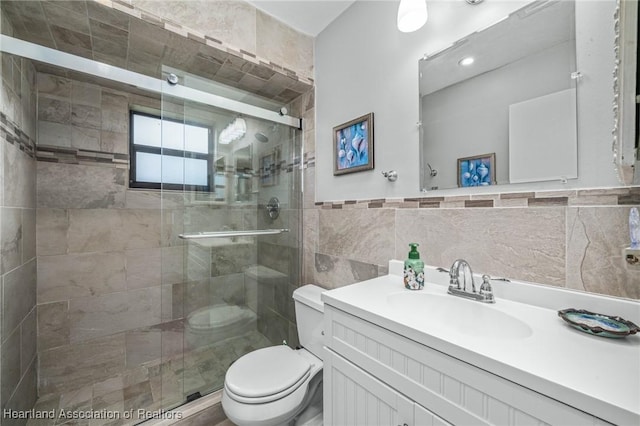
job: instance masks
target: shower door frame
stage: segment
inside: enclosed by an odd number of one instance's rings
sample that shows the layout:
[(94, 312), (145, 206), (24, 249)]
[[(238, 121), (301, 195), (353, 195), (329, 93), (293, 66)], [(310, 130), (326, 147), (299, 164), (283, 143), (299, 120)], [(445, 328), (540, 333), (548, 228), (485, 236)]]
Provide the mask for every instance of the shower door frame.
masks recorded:
[(161, 95), (165, 94), (177, 98), (196, 102), (210, 106), (244, 114), (254, 117), (267, 120), (302, 130), (302, 118), (282, 114), (278, 111), (274, 111), (177, 84), (172, 84), (165, 80), (148, 76), (131, 71), (36, 44), (5, 35), (0, 35), (0, 52), (6, 53), (94, 76), (129, 85), (133, 87)]
[[(286, 279), (286, 286), (291, 286), (291, 282), (300, 283), (301, 254), (301, 250), (296, 254), (297, 260), (289, 252), (288, 263), (288, 269), (295, 272), (291, 274), (279, 268), (268, 263), (260, 263), (259, 259), (260, 255), (260, 251), (258, 237), (265, 236), (274, 236), (274, 238), (289, 238), (285, 235), (291, 231), (292, 239), (298, 234), (298, 246), (301, 241), (300, 236), (302, 232), (301, 225), (302, 202), (301, 198), (295, 199), (291, 197), (291, 203), (296, 203), (297, 207), (290, 207), (289, 211), (297, 210), (300, 220), (292, 219), (291, 216), (284, 215), (285, 225), (281, 223), (277, 222), (278, 218), (277, 216), (270, 219), (276, 223), (271, 222), (272, 227), (267, 224), (265, 227), (260, 225), (260, 214), (264, 214), (266, 210), (264, 204), (268, 202), (265, 200), (260, 201), (259, 195), (261, 191), (254, 191), (251, 193), (256, 195), (256, 200), (247, 201), (234, 200), (240, 204), (234, 206), (233, 197), (227, 200), (226, 206), (232, 209), (244, 206), (250, 206), (256, 215), (256, 220), (255, 227), (241, 230), (227, 229), (223, 226), (222, 230), (217, 230), (221, 228), (208, 229), (202, 228), (203, 223), (199, 223), (194, 229), (186, 230), (187, 227), (199, 221), (190, 219), (186, 207), (188, 205), (192, 208), (199, 208), (201, 203), (197, 201), (194, 204), (193, 193), (196, 192), (185, 189), (181, 191), (167, 191), (167, 193), (176, 192), (181, 192), (183, 195), (183, 206), (184, 208), (182, 225), (178, 219), (179, 226), (184, 230), (176, 236), (184, 243), (173, 246), (173, 248), (182, 247), (183, 251), (183, 277), (186, 284), (192, 283), (193, 287), (187, 285), (182, 291), (182, 310), (185, 322), (183, 340), (183, 357), (181, 361), (184, 373), (193, 368), (193, 365), (187, 361), (187, 354), (191, 352), (197, 352), (203, 349), (217, 351), (222, 347), (229, 346), (211, 342), (206, 342), (203, 348), (199, 346), (206, 338), (199, 339), (197, 344), (193, 347), (193, 335), (191, 335), (191, 342), (187, 332), (188, 311), (191, 313), (204, 309), (208, 306), (214, 306), (221, 301), (219, 299), (213, 300), (213, 296), (208, 293), (206, 288), (202, 294), (198, 293), (208, 285), (203, 286), (201, 277), (196, 278), (190, 282), (189, 273), (191, 267), (195, 266), (196, 270), (203, 265), (197, 263), (202, 261), (203, 256), (201, 248), (192, 246), (191, 243), (198, 245), (198, 241), (215, 239), (219, 238), (232, 239), (246, 237), (251, 238), (255, 238), (252, 249), (255, 263), (255, 272), (246, 272), (249, 268), (254, 269), (252, 265), (245, 271), (246, 264), (234, 264), (231, 269), (218, 275), (214, 275), (213, 263), (213, 254), (214, 246), (210, 247), (208, 255), (211, 267), (208, 274), (209, 280), (213, 280), (225, 276), (231, 277), (235, 275), (244, 275), (243, 285), (245, 298), (243, 302), (228, 302), (232, 305), (245, 305), (255, 312), (257, 321), (257, 328), (255, 331), (263, 337), (266, 343), (261, 343), (255, 346), (244, 344), (243, 346), (247, 347), (252, 346), (249, 351), (255, 350), (290, 340), (291, 332), (290, 326), (288, 330), (283, 340), (274, 341), (273, 336), (268, 337), (271, 333), (264, 333), (260, 328), (260, 319), (269, 318), (270, 313), (260, 313), (260, 309), (259, 305), (256, 309), (250, 307), (249, 299), (253, 300), (248, 296), (247, 281), (255, 280), (255, 293), (259, 295), (261, 290), (267, 293), (277, 285), (281, 285)], [(207, 94), (202, 98), (190, 98), (186, 99), (175, 96), (175, 92), (162, 92), (161, 115), (164, 120), (166, 110), (167, 112), (167, 117), (174, 117), (181, 116), (183, 122), (198, 122), (197, 118), (191, 115), (192, 112), (199, 109), (199, 105), (216, 108), (224, 111), (225, 113), (234, 112), (202, 101), (207, 98)], [(301, 127), (301, 121), (299, 126), (289, 124), (291, 120), (284, 120), (286, 125), (281, 128), (288, 129), (289, 137), (284, 139), (289, 141), (282, 144), (291, 143), (290, 158), (290, 164), (295, 166), (297, 158), (301, 157), (303, 145)], [(182, 392), (188, 402), (213, 393), (222, 389), (222, 383), (207, 382), (206, 387), (202, 390), (196, 388), (186, 388), (183, 384)], [(184, 86), (180, 87), (188, 90), (189, 79), (187, 77), (190, 73), (184, 70), (176, 69), (172, 67), (163, 68), (163, 75), (168, 75), (173, 77), (177, 80), (176, 76), (180, 76), (179, 80), (184, 82)], [(186, 301), (191, 299), (188, 292), (196, 293), (198, 296), (211, 297), (209, 305), (201, 306), (197, 302), (194, 311), (194, 306), (187, 307)], [(302, 173), (294, 171), (294, 173), (298, 173), (299, 182), (295, 183), (296, 177), (292, 175), (290, 189), (294, 191), (297, 186), (301, 192), (302, 184)], [(264, 121), (279, 124), (283, 124), (282, 116), (280, 116), (281, 120), (275, 121), (270, 117), (266, 118), (262, 116), (251, 115), (252, 121)], [(263, 268), (269, 269), (273, 266), (270, 272), (275, 274), (277, 278), (261, 276), (264, 272)], [(251, 341), (249, 334), (243, 331), (241, 335), (237, 336), (237, 340), (247, 339)], [(295, 220), (298, 230), (290, 229), (288, 220)], [(214, 144), (213, 153), (217, 152), (217, 138), (214, 137)], [(195, 248), (196, 253), (191, 263), (191, 248)], [(183, 104), (179, 103), (172, 105), (171, 99), (179, 101), (184, 100)], [(278, 168), (278, 173), (285, 173), (285, 167)], [(261, 166), (253, 165), (252, 170), (259, 170)], [(225, 337), (220, 342), (228, 342), (231, 338)], [(292, 169), (301, 171), (303, 167), (299, 166)], [(274, 242), (267, 242), (265, 243), (279, 245), (282, 243)], [(236, 353), (235, 361), (243, 353)], [(197, 300), (201, 302), (208, 300), (201, 297)], [(168, 84), (162, 87), (169, 87), (174, 88), (176, 87)], [(221, 356), (215, 359), (225, 359), (225, 356)], [(272, 309), (272, 307), (262, 307), (267, 310)], [(163, 207), (162, 214), (167, 213)], [(298, 266), (291, 267), (292, 262)], [(256, 294), (255, 299), (262, 298)], [(290, 188), (285, 183), (284, 187)], [(289, 247), (286, 243), (282, 246)], [(193, 77), (202, 78), (197, 76), (192, 75)], [(249, 115), (245, 113), (245, 118)], [(166, 193), (163, 189), (162, 194)], [(297, 274), (297, 277), (291, 278)], [(256, 156), (255, 159), (261, 158)], [(220, 257), (224, 257), (224, 253)], [(279, 278), (276, 274), (280, 274)], [(273, 282), (277, 280), (277, 284)], [(277, 313), (281, 314), (281, 310)], [(297, 337), (293, 340), (297, 341)], [(212, 281), (209, 282), (211, 286)]]

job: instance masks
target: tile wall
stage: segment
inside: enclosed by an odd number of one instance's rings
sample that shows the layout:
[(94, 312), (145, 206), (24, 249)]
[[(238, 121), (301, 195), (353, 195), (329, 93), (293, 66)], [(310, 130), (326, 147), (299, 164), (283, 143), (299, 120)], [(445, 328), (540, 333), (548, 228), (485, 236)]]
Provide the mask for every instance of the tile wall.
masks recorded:
[(640, 299), (640, 269), (627, 264), (624, 258), (624, 248), (629, 246), (628, 217), (630, 207), (640, 205), (640, 189), (630, 187), (604, 189), (495, 194), (491, 195), (313, 202), (314, 165), (305, 169), (304, 248), (304, 281), (315, 282), (327, 288), (339, 287), (387, 273), (387, 260), (392, 259), (406, 259), (409, 242), (419, 242), (423, 261), (428, 264), (447, 268), (458, 258), (467, 259), (476, 273), (546, 284), (612, 296), (634, 299)]
[[(275, 141), (281, 146), (278, 184), (274, 186), (260, 187), (258, 211), (258, 229), (276, 229), (287, 228), (289, 232), (273, 237), (262, 237), (258, 243), (257, 259), (261, 274), (258, 288), (258, 329), (274, 344), (281, 344), (284, 339), (293, 348), (299, 344), (295, 318), (293, 291), (303, 283), (302, 278), (301, 262), (303, 237), (302, 220), (302, 175), (300, 167), (302, 163), (302, 145), (304, 141), (303, 132), (297, 132), (294, 136), (292, 128), (280, 133), (288, 132), (293, 141)], [(287, 106), (291, 115), (304, 118), (313, 107), (313, 89), (296, 99)], [(277, 219), (271, 219), (265, 214), (266, 204), (272, 196), (278, 197), (281, 203), (281, 212)]]
[(284, 103), (288, 103), (306, 91), (313, 84), (313, 42), (311, 37), (297, 32), (243, 1), (153, 1), (111, 0), (38, 1), (4, 0), (0, 6), (15, 28), (15, 37), (38, 44), (154, 77), (159, 77), (162, 64), (181, 69), (187, 69), (191, 73)]
[[(36, 99), (35, 88), (35, 69), (29, 61), (1, 53), (0, 81), (0, 311), (0, 410), (24, 410), (32, 407), (36, 399), (37, 364), (36, 345), (36, 231), (35, 136)], [(3, 19), (1, 24), (3, 32), (11, 33), (12, 27)], [(1, 424), (21, 424), (19, 420), (5, 418)]]
[[(191, 350), (189, 336), (184, 336), (185, 318), (198, 309), (222, 302), (248, 306), (258, 314), (257, 328), (273, 344), (287, 340), (295, 347), (297, 339), (291, 294), (301, 280), (298, 264), (300, 236), (299, 227), (300, 178), (293, 164), (299, 164), (301, 137), (282, 156), (279, 185), (262, 189), (257, 201), (234, 206), (193, 204), (190, 194), (164, 193), (162, 201), (159, 191), (127, 190), (128, 112), (130, 106), (160, 109), (159, 100), (52, 74), (38, 73), (38, 128), (41, 134), (37, 150), (37, 178), (38, 328), (41, 395), (70, 392), (107, 381), (119, 376), (128, 377), (132, 371), (156, 368), (160, 358), (179, 356), (186, 341), (185, 351)], [(257, 252), (254, 244), (211, 248), (190, 244), (186, 250), (177, 233), (220, 229), (290, 228), (290, 232), (280, 237), (259, 237)], [(260, 214), (269, 198), (276, 193), (284, 203), (281, 215), (275, 222)], [(230, 362), (259, 342), (253, 340), (218, 359)], [(260, 145), (254, 154), (258, 158), (267, 145)], [(201, 378), (193, 382), (212, 385)], [(286, 139), (274, 143), (289, 144)]]
[(235, 1), (213, 2), (206, 0), (184, 1), (122, 0), (111, 3), (113, 7), (124, 7), (128, 5), (140, 13), (147, 13), (157, 17), (171, 26), (186, 32), (205, 35), (209, 39), (215, 40), (241, 52), (264, 60), (281, 68), (286, 73), (309, 79), (313, 79), (313, 38), (289, 27), (244, 1)]
[[(160, 194), (147, 191), (131, 191), (127, 189), (129, 104), (159, 108), (159, 101), (100, 86), (50, 74), (38, 73), (38, 129), (37, 196), (38, 315), (39, 395), (67, 392), (100, 382), (172, 353), (161, 352), (160, 337), (175, 343), (163, 346), (167, 352), (181, 350), (182, 335), (174, 321), (183, 317), (181, 308), (174, 316), (172, 297), (175, 285), (182, 285), (182, 248), (171, 244), (175, 237), (171, 223), (163, 223)], [(162, 270), (163, 260), (176, 268)], [(180, 215), (171, 209), (166, 216)], [(174, 205), (181, 208), (181, 196)]]

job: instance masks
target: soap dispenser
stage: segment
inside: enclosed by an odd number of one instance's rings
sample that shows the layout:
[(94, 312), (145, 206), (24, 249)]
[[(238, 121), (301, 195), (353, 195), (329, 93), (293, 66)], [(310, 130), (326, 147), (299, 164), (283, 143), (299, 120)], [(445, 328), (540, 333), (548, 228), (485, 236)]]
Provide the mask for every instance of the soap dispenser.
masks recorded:
[(419, 244), (415, 243), (409, 243), (410, 251), (407, 258), (404, 263), (404, 284), (407, 289), (412, 290), (421, 290), (424, 286), (424, 262), (420, 259), (420, 255), (417, 249)]

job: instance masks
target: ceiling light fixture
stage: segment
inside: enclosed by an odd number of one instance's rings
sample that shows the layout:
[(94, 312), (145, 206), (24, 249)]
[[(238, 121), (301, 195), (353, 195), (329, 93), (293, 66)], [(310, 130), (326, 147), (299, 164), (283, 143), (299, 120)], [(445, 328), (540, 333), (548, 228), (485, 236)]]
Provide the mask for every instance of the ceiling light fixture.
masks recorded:
[(426, 0), (400, 0), (397, 17), (397, 26), (399, 31), (408, 33), (420, 29), (426, 22), (428, 17)]
[(246, 121), (242, 118), (237, 118), (220, 132), (218, 143), (226, 145), (232, 142), (241, 138), (245, 135), (246, 131)]

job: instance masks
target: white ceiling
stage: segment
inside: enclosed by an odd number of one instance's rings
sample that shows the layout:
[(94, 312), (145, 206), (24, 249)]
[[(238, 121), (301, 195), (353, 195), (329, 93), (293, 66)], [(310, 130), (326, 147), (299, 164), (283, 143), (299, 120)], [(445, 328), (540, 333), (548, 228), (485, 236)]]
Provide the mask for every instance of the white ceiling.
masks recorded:
[(354, 0), (273, 0), (248, 0), (249, 3), (264, 12), (274, 17), (289, 26), (301, 32), (309, 35), (315, 37), (352, 4)]

